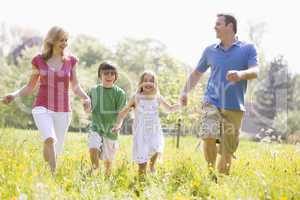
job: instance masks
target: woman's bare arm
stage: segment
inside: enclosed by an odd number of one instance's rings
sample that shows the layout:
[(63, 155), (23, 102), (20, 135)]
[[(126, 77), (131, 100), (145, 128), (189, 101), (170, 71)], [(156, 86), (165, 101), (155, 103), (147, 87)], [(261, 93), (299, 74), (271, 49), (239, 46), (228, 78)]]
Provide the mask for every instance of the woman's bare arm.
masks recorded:
[(32, 66), (32, 71), (29, 80), (26, 85), (25, 85), (21, 88), (12, 93), (9, 94), (4, 97), (3, 98), (2, 102), (5, 104), (8, 104), (12, 102), (16, 97), (29, 95), (34, 89), (36, 85), (39, 78), (39, 73), (35, 66)]

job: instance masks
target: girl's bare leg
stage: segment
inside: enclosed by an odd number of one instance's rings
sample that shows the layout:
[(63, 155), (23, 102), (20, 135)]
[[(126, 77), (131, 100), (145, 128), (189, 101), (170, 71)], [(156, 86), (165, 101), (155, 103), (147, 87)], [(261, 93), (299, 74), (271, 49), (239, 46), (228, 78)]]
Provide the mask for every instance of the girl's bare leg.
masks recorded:
[(139, 164), (139, 168), (138, 172), (140, 176), (142, 176), (146, 175), (146, 171), (147, 163), (148, 162)]
[(151, 158), (150, 161), (150, 166), (149, 164), (150, 170), (151, 174), (152, 173), (156, 172), (155, 165), (156, 162), (159, 155), (159, 153), (155, 153)]

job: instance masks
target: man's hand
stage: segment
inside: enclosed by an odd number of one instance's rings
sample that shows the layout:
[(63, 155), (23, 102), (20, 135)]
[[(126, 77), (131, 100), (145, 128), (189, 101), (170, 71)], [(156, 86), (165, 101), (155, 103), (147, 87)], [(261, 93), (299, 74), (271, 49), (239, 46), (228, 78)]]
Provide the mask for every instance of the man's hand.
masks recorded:
[(243, 80), (243, 73), (241, 71), (231, 70), (227, 72), (226, 79), (229, 81), (234, 82), (238, 82), (242, 80)]

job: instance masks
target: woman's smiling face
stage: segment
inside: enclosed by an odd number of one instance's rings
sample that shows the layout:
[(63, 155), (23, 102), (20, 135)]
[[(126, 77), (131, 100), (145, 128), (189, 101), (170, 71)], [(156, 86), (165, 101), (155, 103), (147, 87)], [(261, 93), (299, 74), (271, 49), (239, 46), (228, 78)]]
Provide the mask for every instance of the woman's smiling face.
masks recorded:
[(53, 44), (53, 49), (56, 51), (63, 52), (64, 50), (68, 45), (68, 36), (65, 34), (60, 34), (58, 40), (56, 40)]

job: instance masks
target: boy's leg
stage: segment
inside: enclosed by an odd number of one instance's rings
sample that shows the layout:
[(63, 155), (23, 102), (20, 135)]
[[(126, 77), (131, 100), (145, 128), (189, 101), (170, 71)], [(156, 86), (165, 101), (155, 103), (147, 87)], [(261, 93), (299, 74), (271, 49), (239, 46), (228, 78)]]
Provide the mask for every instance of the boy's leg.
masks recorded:
[(97, 132), (90, 132), (88, 135), (88, 143), (90, 155), (90, 157), (92, 165), (92, 169), (97, 170), (95, 169), (99, 169), (99, 164), (100, 152), (100, 148), (102, 144), (102, 140), (100, 136)]
[(103, 141), (101, 150), (100, 159), (104, 160), (105, 170), (105, 174), (106, 176), (110, 176), (111, 175), (112, 163), (115, 158), (117, 150), (119, 149), (119, 145), (117, 140), (112, 140), (108, 138), (104, 137), (102, 137), (102, 141)]
[(149, 166), (150, 168), (150, 172), (152, 173), (156, 172), (155, 165), (156, 162), (159, 155), (159, 153), (156, 153), (151, 157)]
[(92, 169), (99, 169), (99, 150), (95, 148), (91, 148), (89, 149), (90, 155), (90, 157), (92, 165)]
[(104, 161), (105, 169), (105, 176), (107, 176), (107, 177), (111, 175), (112, 161), (108, 160), (106, 160)]

